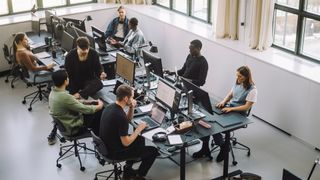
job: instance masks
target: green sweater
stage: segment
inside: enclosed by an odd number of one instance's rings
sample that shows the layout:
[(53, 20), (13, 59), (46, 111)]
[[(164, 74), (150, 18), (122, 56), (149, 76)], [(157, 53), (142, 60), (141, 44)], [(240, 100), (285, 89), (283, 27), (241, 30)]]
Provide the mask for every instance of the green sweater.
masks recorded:
[(85, 105), (80, 102), (74, 98), (75, 97), (69, 94), (65, 91), (60, 90), (55, 87), (51, 92), (49, 96), (50, 115), (55, 118), (62, 122), (62, 123), (66, 129), (65, 133), (62, 134), (68, 135), (72, 135), (78, 133), (79, 129), (79, 127), (83, 126), (84, 122), (83, 115), (81, 114), (93, 114), (96, 110), (96, 106), (94, 105)]

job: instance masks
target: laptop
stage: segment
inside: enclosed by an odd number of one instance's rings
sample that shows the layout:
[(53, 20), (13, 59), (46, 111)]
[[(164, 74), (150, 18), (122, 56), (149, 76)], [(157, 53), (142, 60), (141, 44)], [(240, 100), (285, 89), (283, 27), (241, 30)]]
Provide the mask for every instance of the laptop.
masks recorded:
[(220, 103), (219, 102), (215, 100), (210, 98), (211, 103), (212, 105), (212, 109), (214, 113), (220, 115), (225, 113), (223, 112), (222, 112), (221, 108), (216, 107), (216, 104)]
[(151, 110), (148, 115), (144, 116), (139, 119), (134, 120), (134, 123), (137, 125), (143, 122), (147, 123), (147, 127), (143, 130), (146, 131), (148, 131), (152, 129), (154, 129), (160, 126), (164, 120), (166, 115), (166, 109), (156, 103), (155, 102), (152, 106)]

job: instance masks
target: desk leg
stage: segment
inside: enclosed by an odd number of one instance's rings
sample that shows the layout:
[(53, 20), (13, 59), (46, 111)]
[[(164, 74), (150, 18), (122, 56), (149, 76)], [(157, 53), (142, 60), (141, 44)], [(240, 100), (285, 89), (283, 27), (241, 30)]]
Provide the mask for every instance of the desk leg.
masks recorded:
[(185, 147), (184, 144), (180, 150), (180, 180), (185, 180), (185, 152), (186, 154), (185, 149)]

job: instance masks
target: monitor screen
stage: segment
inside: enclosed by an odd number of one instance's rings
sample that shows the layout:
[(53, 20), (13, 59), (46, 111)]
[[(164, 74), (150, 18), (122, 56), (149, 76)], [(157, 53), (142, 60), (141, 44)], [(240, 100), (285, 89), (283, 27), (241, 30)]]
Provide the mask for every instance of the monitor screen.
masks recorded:
[(213, 114), (213, 111), (210, 100), (209, 95), (206, 91), (203, 90), (199, 87), (192, 83), (188, 80), (185, 78), (181, 77), (181, 79), (183, 83), (184, 88), (188, 89), (186, 90), (188, 91), (192, 90), (193, 92), (194, 99), (195, 103), (202, 107), (203, 108), (208, 112), (211, 114)]
[(144, 64), (150, 63), (149, 68), (150, 72), (152, 72), (160, 77), (164, 78), (163, 77), (163, 73), (162, 64), (161, 58), (154, 55), (147, 51), (143, 49), (142, 51), (143, 55)]
[(106, 39), (105, 34), (105, 33), (96, 27), (95, 26), (91, 26), (92, 32), (93, 37), (95, 41), (98, 45), (99, 49), (103, 51), (107, 51), (107, 48), (105, 40)]
[(157, 90), (156, 96), (156, 100), (163, 104), (165, 106), (169, 108), (172, 112), (176, 112), (179, 110), (179, 106), (181, 94), (177, 91), (175, 87), (172, 86), (166, 82), (161, 78), (159, 78)]
[(135, 70), (135, 62), (124, 56), (119, 53), (117, 53), (116, 58), (116, 74), (117, 74), (121, 77), (127, 81), (131, 84), (133, 85), (134, 84)]
[(75, 27), (85, 32), (86, 32), (85, 24), (82, 20), (70, 18), (63, 18), (66, 23), (68, 22), (72, 22)]
[(75, 30), (78, 37), (77, 38), (81, 36), (87, 37), (88, 38), (90, 43), (90, 47), (94, 48), (95, 50), (95, 42), (93, 37), (85, 32), (75, 27), (74, 26), (74, 30)]
[(74, 48), (74, 37), (70, 35), (70, 34), (65, 31), (63, 31), (61, 43), (61, 48), (67, 52), (68, 52), (72, 49)]

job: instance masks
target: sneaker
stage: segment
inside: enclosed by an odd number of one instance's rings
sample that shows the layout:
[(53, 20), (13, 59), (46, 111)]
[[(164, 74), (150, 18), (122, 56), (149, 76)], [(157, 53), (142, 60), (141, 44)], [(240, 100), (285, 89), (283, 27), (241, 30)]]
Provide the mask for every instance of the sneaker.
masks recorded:
[(56, 135), (53, 133), (51, 133), (47, 138), (49, 146), (50, 145), (54, 145), (56, 142)]
[(138, 170), (136, 170), (131, 167), (124, 166), (123, 171), (123, 179), (129, 179), (137, 176), (138, 172)]

